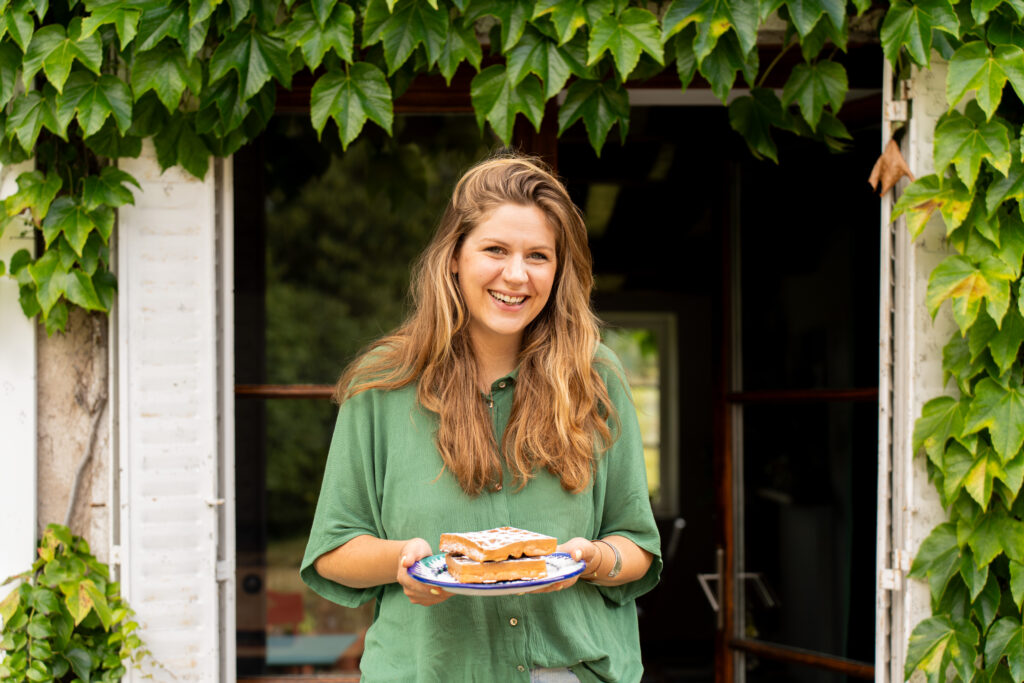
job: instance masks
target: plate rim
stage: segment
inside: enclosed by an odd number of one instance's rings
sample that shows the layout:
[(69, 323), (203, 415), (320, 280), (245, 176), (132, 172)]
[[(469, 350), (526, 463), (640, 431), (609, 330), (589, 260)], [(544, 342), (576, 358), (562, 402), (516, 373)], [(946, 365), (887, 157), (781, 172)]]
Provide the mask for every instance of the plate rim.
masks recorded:
[(557, 556), (563, 556), (579, 565), (570, 573), (556, 577), (547, 577), (540, 579), (503, 581), (490, 583), (469, 583), (447, 582), (438, 581), (426, 578), (413, 573), (413, 569), (419, 564), (425, 567), (424, 561), (445, 557), (446, 553), (437, 553), (420, 559), (406, 570), (409, 576), (418, 582), (443, 588), (455, 588), (483, 592), (502, 589), (534, 588), (569, 579), (579, 575), (585, 570), (586, 564), (581, 560), (573, 560), (569, 553), (561, 552), (549, 553), (546, 557)]

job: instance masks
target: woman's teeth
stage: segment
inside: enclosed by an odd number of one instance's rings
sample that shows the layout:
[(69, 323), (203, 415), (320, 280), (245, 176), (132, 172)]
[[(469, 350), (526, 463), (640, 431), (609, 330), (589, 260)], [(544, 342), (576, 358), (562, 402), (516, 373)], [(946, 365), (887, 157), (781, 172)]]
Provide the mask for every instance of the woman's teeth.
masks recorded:
[(490, 295), (494, 298), (507, 304), (511, 304), (513, 305), (521, 303), (525, 300), (526, 296), (514, 297), (508, 296), (500, 293), (488, 290)]

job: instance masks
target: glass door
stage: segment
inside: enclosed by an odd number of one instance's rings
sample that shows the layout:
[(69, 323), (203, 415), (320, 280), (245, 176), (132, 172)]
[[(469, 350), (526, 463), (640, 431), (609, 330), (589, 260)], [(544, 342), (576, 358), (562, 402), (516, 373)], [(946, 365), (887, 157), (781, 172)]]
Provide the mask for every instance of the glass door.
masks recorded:
[[(813, 168), (816, 173), (801, 175), (750, 162), (739, 163), (733, 172), (730, 221), (723, 231), (723, 360), (717, 407), (717, 475), (721, 516), (718, 551), (700, 582), (719, 607), (716, 679), (722, 681), (828, 683), (873, 678), (875, 530), (877, 471), (877, 402), (878, 274), (877, 203), (860, 177), (871, 162), (862, 151), (838, 157), (811, 146), (793, 145), (783, 168)], [(787, 198), (799, 194), (799, 213)]]

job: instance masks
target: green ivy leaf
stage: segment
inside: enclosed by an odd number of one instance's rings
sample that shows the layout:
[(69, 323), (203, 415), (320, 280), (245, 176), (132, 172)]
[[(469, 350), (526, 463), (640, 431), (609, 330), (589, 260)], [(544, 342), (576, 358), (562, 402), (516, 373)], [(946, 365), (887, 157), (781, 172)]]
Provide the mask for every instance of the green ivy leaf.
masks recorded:
[(951, 109), (971, 90), (976, 90), (977, 102), (990, 120), (1001, 100), (1003, 87), (1009, 81), (1019, 96), (1024, 100), (1024, 50), (1016, 46), (998, 45), (992, 51), (984, 41), (974, 41), (965, 44), (954, 53), (950, 61), (947, 75), (946, 90), (947, 100)]
[(985, 205), (989, 216), (995, 214), (999, 207), (1010, 200), (1015, 198), (1019, 202), (1024, 201), (1024, 166), (1019, 157), (1018, 151), (1019, 143), (1015, 140), (1011, 145), (1011, 161), (1005, 177), (997, 178), (988, 186), (985, 198)]
[(10, 118), (8, 122), (9, 131), (13, 131), (22, 147), (32, 151), (41, 130), (44, 126), (52, 132), (61, 136), (66, 137), (65, 126), (59, 125), (53, 100), (44, 97), (39, 92), (30, 91), (14, 99)]
[[(110, 609), (106, 598), (104, 594), (91, 579), (84, 579), (80, 585), (80, 589), (88, 594), (94, 609), (101, 622), (106, 630), (110, 629), (112, 617)], [(95, 292), (92, 288), (92, 284), (88, 277), (81, 274), (94, 296)], [(97, 298), (94, 303), (99, 307), (100, 303)], [(69, 299), (71, 293), (69, 288)]]
[(136, 51), (144, 51), (152, 49), (164, 38), (169, 36), (180, 43), (184, 43), (189, 32), (188, 23), (189, 10), (186, 3), (182, 0), (177, 0), (169, 3), (152, 3), (146, 4), (138, 25), (138, 31), (136, 47)]
[(907, 187), (893, 208), (892, 220), (906, 213), (907, 224), (913, 239), (918, 237), (935, 211), (940, 211), (946, 223), (948, 235), (963, 222), (970, 210), (973, 196), (959, 180), (951, 180), (944, 183), (936, 175), (932, 174), (921, 178)]
[(833, 113), (838, 113), (848, 90), (848, 81), (845, 69), (838, 63), (826, 60), (808, 64), (799, 64), (794, 67), (783, 89), (782, 103), (787, 107), (795, 101), (799, 106), (801, 113), (812, 129), (816, 131), (824, 106), (828, 103)]
[(195, 131), (195, 116), (187, 116), (179, 115), (169, 119), (168, 124), (153, 137), (158, 162), (163, 170), (175, 165), (180, 165), (191, 174), (200, 179), (204, 178), (209, 166), (210, 150)]
[(7, 11), (0, 13), (0, 37), (6, 31), (22, 51), (26, 51), (34, 35), (35, 27), (35, 21), (28, 12), (27, 2), (21, 2), (16, 4)]
[(3, 41), (0, 45), (0, 111), (5, 107), (13, 95), (18, 71), (21, 67), (22, 53), (15, 44)]
[(582, 118), (585, 125), (590, 143), (598, 156), (612, 126), (618, 123), (623, 140), (628, 131), (629, 113), (629, 102), (627, 94), (620, 84), (610, 81), (595, 81), (582, 79), (574, 82), (569, 88), (566, 98), (559, 111), (559, 136), (575, 122)]
[(42, 226), (46, 247), (50, 246), (59, 234), (63, 234), (76, 254), (80, 256), (90, 232), (96, 228), (96, 223), (91, 213), (69, 196), (63, 196), (54, 201)]
[[(527, 9), (525, 16), (534, 19), (547, 15), (556, 29), (560, 45), (569, 42), (580, 28), (588, 25), (593, 26), (597, 24), (605, 17), (613, 13), (615, 9), (614, 0), (539, 0), (531, 12)], [(502, 21), (502, 38), (503, 50), (507, 50), (518, 41), (519, 35), (513, 40), (506, 36), (504, 19), (499, 17)], [(508, 2), (510, 6), (520, 3)], [(496, 4), (503, 4), (499, 0)]]
[(545, 101), (543, 87), (538, 79), (528, 74), (519, 84), (513, 85), (505, 65), (493, 65), (479, 72), (473, 79), (471, 85), (471, 97), (478, 124), (482, 129), (485, 121), (489, 122), (496, 133), (508, 145), (511, 141), (514, 121), (517, 114), (522, 113), (531, 121), (538, 130), (542, 119)]
[(137, 53), (130, 67), (132, 88), (135, 100), (140, 99), (143, 94), (151, 90), (155, 92), (168, 111), (174, 113), (186, 88), (198, 95), (203, 89), (202, 67), (198, 61), (188, 62), (181, 48), (168, 43), (162, 43), (154, 49)]
[(770, 132), (772, 127), (790, 130), (792, 124), (778, 97), (772, 89), (753, 88), (748, 96), (737, 97), (728, 107), (730, 126), (742, 136), (756, 159), (769, 158), (778, 164), (777, 149)]
[(966, 682), (972, 679), (976, 649), (979, 638), (978, 631), (969, 620), (962, 620), (955, 623), (947, 616), (934, 616), (920, 622), (914, 629), (910, 637), (905, 664), (905, 677), (909, 678), (916, 669), (922, 670), (930, 679), (939, 677), (951, 662)]
[(380, 36), (384, 49), (385, 59), (388, 66), (388, 75), (394, 74), (408, 59), (416, 48), (421, 45), (425, 47), (429, 67), (435, 64), (439, 58), (448, 33), (449, 21), (447, 13), (437, 11), (421, 0), (400, 0), (392, 13), (380, 28)]
[(994, 669), (996, 664), (1005, 657), (1015, 682), (1024, 679), (1024, 629), (1019, 619), (1011, 617), (1003, 617), (994, 623), (986, 637), (984, 653), (985, 657), (986, 669)]
[[(957, 500), (964, 487), (965, 481), (975, 462), (975, 456), (959, 442), (952, 442), (941, 457), (942, 485), (940, 493), (943, 504), (948, 507), (952, 502)], [(969, 586), (971, 584), (965, 577)], [(937, 600), (938, 595), (932, 599)]]
[[(1009, 563), (1010, 577), (1010, 587), (1014, 602), (1019, 610), (1024, 602), (1024, 564), (1011, 560)], [(987, 643), (991, 644), (991, 631)], [(988, 655), (986, 651), (986, 659)], [(1024, 659), (1021, 663), (1024, 664)]]
[(1021, 344), (1024, 340), (1024, 319), (1016, 307), (1010, 307), (1002, 323), (1001, 329), (994, 335), (988, 345), (994, 360), (999, 368), (1000, 373), (1005, 373), (1015, 362)]
[[(972, 614), (980, 624), (982, 632), (986, 631), (996, 617), (1001, 597), (999, 584), (994, 573), (989, 573), (987, 581), (981, 593), (975, 601), (972, 607)], [(973, 666), (968, 671), (974, 671)]]
[(846, 0), (786, 0), (785, 4), (791, 20), (802, 38), (810, 33), (823, 15), (827, 15), (830, 21), (838, 28), (844, 26), (846, 22)]
[(909, 575), (910, 577), (928, 580), (933, 600), (937, 601), (944, 592), (949, 581), (960, 569), (961, 559), (954, 524), (944, 523), (936, 527), (922, 543), (914, 559)]
[(58, 173), (50, 173), (45, 175), (39, 170), (23, 173), (17, 177), (18, 191), (6, 199), (5, 206), (7, 214), (12, 216), (30, 208), (35, 222), (40, 222), (45, 218), (51, 204), (64, 184)]
[(134, 39), (137, 34), (142, 14), (141, 9), (131, 4), (130, 0), (111, 0), (107, 1), (90, 3), (88, 9), (91, 14), (83, 19), (81, 34), (83, 38), (91, 36), (98, 28), (104, 25), (113, 24), (117, 33), (121, 49), (124, 50)]
[(986, 37), (989, 43), (995, 45), (1013, 45), (1024, 49), (1024, 28), (1016, 21), (1011, 21), (1001, 16), (997, 16), (990, 22)]
[(285, 87), (290, 87), (292, 70), (286, 47), (282, 41), (261, 31), (255, 26), (245, 24), (229, 33), (217, 48), (210, 60), (210, 83), (218, 81), (230, 71), (236, 71), (244, 98), (249, 99), (256, 95), (270, 79), (274, 78)]
[(758, 68), (758, 55), (756, 49), (747, 54), (742, 53), (737, 37), (730, 31), (722, 39), (718, 40), (714, 48), (699, 64), (700, 73), (709, 81), (713, 94), (726, 104), (731, 90), (735, 81), (736, 73), (742, 70), (747, 84), (754, 84)]
[(963, 484), (968, 493), (981, 507), (985, 511), (991, 498), (994, 480), (998, 479), (1005, 480), (1007, 476), (1003, 468), (1001, 460), (995, 451), (987, 446), (979, 448), (979, 452), (969, 470), (964, 477)]
[(60, 92), (71, 71), (73, 62), (77, 61), (99, 76), (102, 59), (102, 41), (97, 33), (84, 38), (78, 38), (82, 21), (78, 17), (70, 21), (67, 31), (60, 25), (51, 24), (43, 27), (35, 33), (25, 54), (22, 66), (23, 72), (23, 82), (27, 90), (31, 87), (32, 79), (42, 69), (47, 79)]
[(541, 79), (545, 86), (545, 100), (553, 97), (564, 87), (572, 71), (567, 55), (552, 42), (530, 27), (523, 35), (522, 40), (507, 54), (507, 77), (513, 87), (519, 85), (528, 74), (533, 73)]
[(656, 17), (645, 9), (629, 8), (616, 17), (606, 16), (592, 27), (588, 48), (588, 65), (595, 64), (607, 52), (611, 53), (621, 80), (625, 80), (635, 68), (639, 60), (641, 53), (645, 52), (660, 64), (664, 64), (663, 48), (659, 39), (658, 22)]
[(991, 378), (984, 378), (977, 384), (975, 391), (975, 396), (965, 420), (965, 432), (969, 434), (987, 428), (994, 448), (1004, 462), (1014, 458), (1024, 442), (1024, 393), (1018, 383), (1013, 383), (1006, 388)]
[(86, 137), (99, 132), (108, 117), (112, 117), (121, 133), (125, 134), (132, 121), (132, 96), (128, 87), (121, 79), (107, 73), (96, 79), (83, 72), (77, 72), (71, 76), (63, 93), (59, 98), (57, 109), (58, 120), (69, 120), (73, 114), (81, 126)]
[[(451, 80), (459, 66), (462, 62), (467, 60), (479, 71), (482, 58), (481, 47), (472, 25), (466, 26), (451, 23), (446, 41), (445, 40), (438, 58), (438, 65), (447, 85), (451, 85)], [(511, 60), (511, 53), (508, 59)]]
[(959, 255), (954, 255), (946, 258), (930, 275), (926, 297), (926, 301), (930, 315), (934, 318), (943, 301), (949, 298), (953, 298), (953, 314), (963, 334), (972, 325), (977, 316), (981, 299), (988, 295), (991, 288), (983, 273), (964, 257)]
[[(959, 564), (959, 572), (971, 595), (971, 599), (976, 601), (988, 582), (988, 564), (979, 567), (975, 562), (970, 549), (965, 549)], [(955, 529), (952, 531), (953, 539), (957, 538)]]
[(98, 176), (94, 175), (88, 176), (84, 180), (82, 196), (82, 202), (86, 211), (91, 211), (101, 206), (118, 207), (127, 204), (134, 204), (134, 196), (127, 185), (134, 185), (141, 190), (141, 186), (131, 174), (112, 166), (102, 168)]
[(83, 681), (90, 681), (90, 671), (92, 667), (92, 659), (87, 651), (79, 647), (73, 647), (63, 654), (76, 676)]
[[(106, 310), (93, 285), (91, 278), (84, 271), (77, 269), (73, 269), (67, 273), (65, 280), (65, 295), (70, 302), (84, 309), (102, 311)], [(109, 609), (106, 613), (107, 619), (103, 626), (109, 627)], [(94, 607), (96, 607), (95, 600), (96, 596), (90, 594), (94, 601)]]
[(376, 123), (390, 134), (393, 118), (391, 91), (384, 75), (377, 67), (365, 62), (358, 62), (349, 67), (347, 72), (329, 71), (318, 79), (313, 87), (311, 97), (311, 116), (314, 127), (320, 136), (329, 117), (333, 118), (338, 127), (343, 149), (347, 147), (358, 135), (368, 118)]
[(962, 435), (967, 407), (965, 402), (946, 396), (942, 396), (929, 401), (923, 406), (921, 415), (915, 422), (912, 441), (915, 453), (923, 448), (931, 460), (941, 467), (948, 440)]
[(120, 134), (112, 118), (108, 118), (99, 132), (84, 139), (85, 145), (98, 155), (112, 159), (125, 158), (136, 158), (141, 154), (142, 144), (142, 138), (137, 136)]
[(696, 28), (695, 51), (698, 60), (702, 60), (714, 47), (721, 36), (732, 28), (739, 42), (742, 53), (748, 54), (756, 44), (758, 21), (757, 3), (732, 0), (673, 0), (662, 19), (662, 44), (691, 24)]
[(51, 311), (64, 293), (64, 272), (60, 267), (59, 256), (55, 250), (48, 250), (38, 259), (27, 267), (27, 271), (36, 287), (36, 298), (44, 320), (49, 317)]
[(955, 164), (956, 172), (968, 189), (973, 189), (978, 176), (982, 160), (987, 159), (1003, 176), (1008, 173), (1011, 161), (1008, 131), (1004, 126), (994, 121), (977, 121), (958, 112), (953, 112), (936, 128), (935, 135), (934, 153), (935, 173), (941, 176), (950, 164)]
[(885, 57), (894, 63), (898, 63), (900, 49), (905, 47), (916, 65), (927, 67), (930, 63), (933, 29), (945, 32), (955, 37), (959, 35), (960, 24), (951, 4), (946, 0), (918, 0), (913, 3), (902, 0), (896, 0), (890, 6), (881, 27), (881, 40)]

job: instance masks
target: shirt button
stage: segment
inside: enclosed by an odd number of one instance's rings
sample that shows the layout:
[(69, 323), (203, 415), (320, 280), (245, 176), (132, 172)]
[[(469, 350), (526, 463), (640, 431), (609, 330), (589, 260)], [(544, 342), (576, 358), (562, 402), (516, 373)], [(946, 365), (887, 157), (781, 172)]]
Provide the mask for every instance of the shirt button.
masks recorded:
[(493, 400), (489, 400), (488, 402), (488, 406), (489, 408), (493, 408), (494, 402), (493, 404)]
[(501, 491), (502, 489), (502, 485), (500, 484), (496, 484), (495, 487), (495, 491)]
[(515, 627), (518, 623), (518, 622), (517, 618), (513, 617), (514, 618), (510, 618), (509, 622), (511, 626)]
[(521, 672), (524, 671), (525, 671), (525, 667), (522, 665), (518, 665), (517, 668), (517, 670)]
[(503, 382), (500, 382), (498, 386), (503, 389), (504, 388), (506, 387), (506, 382), (502, 381)]

